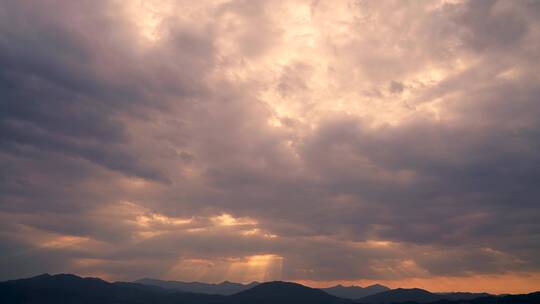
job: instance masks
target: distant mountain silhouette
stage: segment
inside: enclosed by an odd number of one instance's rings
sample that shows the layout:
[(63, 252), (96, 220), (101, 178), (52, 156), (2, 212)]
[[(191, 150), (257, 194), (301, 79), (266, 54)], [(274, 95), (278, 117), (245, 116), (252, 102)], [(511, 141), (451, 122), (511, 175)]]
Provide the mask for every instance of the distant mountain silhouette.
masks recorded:
[(460, 292), (452, 292), (448, 293), (435, 293), (442, 296), (447, 300), (451, 300), (455, 301), (460, 300), (470, 300), (483, 297), (488, 297), (493, 295), (486, 293), (480, 293)]
[(471, 304), (536, 304), (540, 303), (540, 292), (532, 292), (534, 293), (515, 295), (509, 295), (497, 297), (495, 296), (491, 296), (474, 299), (469, 302)]
[(322, 288), (320, 289), (330, 294), (338, 297), (352, 299), (357, 299), (376, 294), (382, 292), (390, 290), (390, 288), (378, 284), (374, 284), (376, 285), (371, 285), (366, 287), (354, 286), (347, 286), (337, 285), (332, 287), (326, 288)]
[(421, 289), (416, 288), (410, 289), (398, 289), (390, 290), (373, 295), (358, 299), (358, 302), (368, 304), (378, 304), (401, 303), (431, 303), (436, 302), (452, 303), (456, 301), (460, 303), (467, 303), (463, 301), (469, 301), (474, 299), (490, 297), (495, 297), (487, 293), (449, 292), (451, 293), (434, 293)]
[[(0, 282), (0, 304), (139, 304), (312, 304), (342, 304), (363, 303), (367, 304), (392, 303), (423, 304), (427, 303), (438, 304), (540, 304), (540, 292), (521, 295), (495, 296), (491, 295), (474, 298), (482, 294), (460, 293), (436, 294), (420, 289), (395, 289), (368, 296), (355, 301), (341, 298), (331, 295), (321, 290), (294, 283), (282, 282), (269, 282), (259, 284), (251, 288), (229, 296), (184, 292), (153, 286), (134, 283), (118, 282), (112, 283), (96, 278), (83, 278), (69, 274), (50, 275), (46, 274), (30, 278)], [(225, 287), (234, 283), (225, 282)]]
[(361, 303), (372, 304), (381, 304), (402, 303), (407, 302), (424, 303), (428, 303), (437, 301), (445, 299), (444, 296), (435, 294), (425, 290), (416, 288), (410, 289), (405, 289), (400, 288), (396, 289), (390, 290), (364, 297), (357, 301)]
[(95, 278), (83, 278), (69, 274), (62, 274), (54, 275), (45, 274), (31, 278), (9, 281), (0, 283), (0, 303), (13, 304), (90, 304), (144, 304), (148, 303), (163, 304), (183, 303), (188, 304), (205, 304), (219, 302), (222, 297), (209, 295), (182, 293), (174, 293), (158, 287), (124, 282), (111, 283)]
[(532, 292), (534, 293), (515, 295), (511, 295), (497, 296), (491, 295), (483, 297), (476, 298), (468, 300), (454, 300), (456, 301), (448, 300), (440, 300), (431, 304), (536, 304), (540, 303), (540, 292)]
[[(149, 278), (145, 278), (134, 281), (134, 283), (142, 284), (150, 286), (155, 286), (168, 289), (185, 292), (189, 292), (206, 294), (227, 295), (231, 295), (251, 288), (261, 283), (258, 282), (254, 282), (247, 284), (235, 283), (226, 281), (218, 284), (212, 284), (196, 282), (169, 281)], [(324, 292), (337, 297), (351, 299), (356, 299), (382, 292), (391, 289), (382, 285), (376, 284), (367, 287), (353, 286), (346, 286), (338, 285), (327, 288), (321, 288)]]
[(322, 290), (308, 287), (296, 283), (276, 281), (270, 282), (262, 283), (250, 289), (228, 297), (227, 296), (225, 301), (219, 304), (299, 304), (303, 303), (310, 304), (346, 304), (353, 303), (352, 301), (339, 298), (326, 293)]
[(255, 286), (259, 284), (258, 282), (254, 282), (247, 284), (234, 283), (226, 281), (218, 284), (213, 284), (194, 282), (168, 281), (148, 278), (144, 278), (136, 281), (134, 283), (142, 284), (150, 286), (155, 286), (167, 289), (170, 289), (178, 291), (206, 294), (225, 295), (230, 295), (246, 290)]

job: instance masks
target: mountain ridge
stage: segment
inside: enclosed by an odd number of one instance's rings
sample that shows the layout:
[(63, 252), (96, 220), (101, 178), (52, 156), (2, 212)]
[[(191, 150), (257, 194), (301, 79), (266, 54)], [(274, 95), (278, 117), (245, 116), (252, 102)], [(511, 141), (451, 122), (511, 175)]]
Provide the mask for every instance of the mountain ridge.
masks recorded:
[[(183, 292), (131, 282), (108, 282), (99, 278), (84, 278), (71, 274), (43, 274), (34, 277), (0, 282), (0, 299), (7, 304), (104, 304), (214, 304), (246, 304), (250, 303), (265, 304), (275, 303), (286, 304), (306, 303), (311, 304), (386, 304), (391, 303), (424, 304), (428, 303), (433, 304), (540, 304), (540, 291), (527, 294), (498, 296), (468, 293), (434, 293), (421, 289), (396, 289), (383, 292), (356, 300), (344, 299), (331, 295), (320, 289), (308, 287), (297, 283), (278, 281), (260, 283), (249, 289), (228, 296)], [(225, 285), (236, 284), (225, 281)]]
[(357, 299), (385, 291), (390, 290), (390, 288), (379, 284), (375, 284), (368, 286), (364, 287), (352, 285), (350, 286), (344, 286), (340, 284), (334, 286), (320, 289), (332, 295), (337, 296), (343, 298), (353, 299)]
[(227, 281), (225, 281), (216, 284), (197, 282), (186, 282), (170, 280), (163, 280), (148, 278), (142, 278), (133, 282), (140, 284), (159, 287), (179, 291), (207, 294), (224, 295), (231, 295), (253, 287), (260, 283), (255, 281), (247, 284), (236, 283)]
[(358, 300), (359, 302), (367, 304), (382, 304), (401, 303), (406, 302), (425, 303), (429, 303), (434, 302), (445, 299), (444, 296), (435, 294), (423, 289), (417, 288), (412, 288), (408, 289), (402, 288), (398, 288), (385, 291), (376, 294), (364, 297)]
[(308, 287), (297, 283), (278, 281), (268, 282), (262, 283), (252, 288), (228, 297), (226, 301), (222, 304), (247, 304), (254, 303), (263, 304), (286, 303), (299, 303), (322, 304), (352, 304), (352, 301), (336, 297), (316, 288)]
[[(154, 286), (169, 289), (186, 292), (191, 292), (208, 294), (231, 295), (256, 286), (262, 283), (255, 281), (245, 284), (226, 281), (219, 283), (206, 283), (194, 281), (190, 282), (171, 280), (164, 280), (149, 278), (144, 278), (133, 281), (135, 283)], [(323, 288), (317, 288), (331, 295), (338, 297), (350, 299), (357, 299), (391, 289), (380, 284), (375, 284), (364, 287), (354, 285), (346, 286), (339, 284), (334, 286)]]

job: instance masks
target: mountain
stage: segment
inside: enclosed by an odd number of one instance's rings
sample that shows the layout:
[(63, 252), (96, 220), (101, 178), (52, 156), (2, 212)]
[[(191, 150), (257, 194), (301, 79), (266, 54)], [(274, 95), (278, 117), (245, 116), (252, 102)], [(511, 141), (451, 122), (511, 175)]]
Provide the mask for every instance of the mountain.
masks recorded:
[(271, 282), (262, 283), (252, 288), (231, 296), (227, 297), (225, 301), (219, 304), (274, 304), (278, 303), (283, 304), (298, 304), (302, 303), (311, 304), (349, 304), (353, 302), (330, 295), (321, 290), (304, 286), (300, 284), (288, 282), (275, 281)]
[(301, 303), (318, 304), (349, 304), (353, 301), (341, 299), (328, 294), (318, 289), (310, 288), (296, 283), (278, 282), (263, 283), (249, 289), (230, 296), (213, 295), (181, 292), (154, 286), (132, 283), (117, 282), (111, 283), (95, 278), (82, 278), (74, 275), (66, 274), (53, 275), (46, 274), (30, 278), (3, 282), (0, 283), (0, 295), (1, 303), (12, 304), (108, 304), (243, 304), (251, 303), (264, 304), (270, 303), (293, 304)]
[(422, 289), (418, 289), (398, 289), (390, 290), (362, 298), (361, 297), (358, 301), (362, 303), (376, 304), (395, 303), (403, 303), (407, 302), (422, 303), (441, 302), (447, 303), (469, 301), (480, 298), (494, 297), (487, 293), (452, 292), (446, 293), (432, 293)]
[(390, 303), (422, 304), (426, 303), (443, 304), (540, 304), (540, 292), (518, 295), (495, 296), (491, 295), (475, 298), (479, 294), (462, 293), (440, 294), (434, 294), (421, 289), (398, 289), (386, 291), (365, 297), (356, 302), (331, 295), (319, 289), (310, 288), (296, 283), (280, 282), (269, 282), (259, 284), (251, 288), (229, 296), (182, 292), (170, 289), (136, 283), (118, 282), (111, 283), (97, 278), (83, 278), (69, 274), (50, 275), (46, 274), (30, 278), (0, 282), (0, 303), (5, 304), (135, 304), (287, 304), (344, 304), (363, 303), (367, 304)]
[(338, 297), (352, 299), (357, 299), (382, 292), (390, 290), (387, 286), (376, 284), (365, 287), (355, 286), (347, 286), (337, 285), (332, 287), (326, 288), (322, 288), (320, 289), (330, 294)]
[(454, 300), (456, 301), (448, 300), (442, 300), (432, 303), (435, 304), (540, 304), (540, 292), (534, 292), (528, 294), (510, 295), (506, 295), (500, 296), (490, 295), (482, 297), (465, 300)]
[(399, 288), (382, 292), (372, 295), (364, 297), (358, 300), (359, 303), (372, 304), (381, 304), (402, 303), (407, 302), (424, 303), (428, 303), (443, 300), (444, 296), (435, 294), (425, 290), (416, 288), (410, 289), (405, 289)]
[(0, 283), (0, 297), (2, 303), (13, 304), (78, 304), (144, 304), (148, 303), (163, 304), (183, 303), (188, 304), (205, 304), (219, 302), (222, 297), (207, 295), (171, 292), (162, 288), (132, 283), (111, 283), (95, 278), (83, 278), (69, 274), (62, 274), (54, 275), (45, 274), (31, 278), (8, 281)]
[(478, 298), (491, 296), (493, 296), (487, 293), (480, 293), (460, 292), (452, 292), (448, 293), (436, 293), (441, 296), (445, 298), (443, 299), (455, 301), (462, 300), (470, 300)]
[(195, 282), (168, 281), (146, 278), (135, 281), (134, 283), (142, 284), (149, 286), (155, 286), (163, 288), (168, 289), (185, 292), (199, 293), (204, 294), (227, 295), (231, 295), (253, 287), (259, 284), (258, 282), (254, 282), (247, 284), (234, 283), (226, 281), (219, 284), (211, 284)]
[(478, 298), (469, 301), (467, 304), (536, 304), (540, 303), (540, 292), (532, 292), (534, 293), (516, 295), (494, 296), (490, 296)]

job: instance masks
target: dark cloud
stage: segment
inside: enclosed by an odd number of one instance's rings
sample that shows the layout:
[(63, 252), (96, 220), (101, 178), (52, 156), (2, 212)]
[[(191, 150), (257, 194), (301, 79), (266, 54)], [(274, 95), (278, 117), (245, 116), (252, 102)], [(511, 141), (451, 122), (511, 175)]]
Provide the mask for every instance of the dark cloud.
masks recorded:
[(405, 3), (400, 1), (327, 3), (229, 1), (224, 4), (206, 3), (127, 4), (85, 1), (71, 4), (46, 1), (33, 5), (4, 0), (0, 5), (0, 240), (2, 279), (44, 272), (74, 272), (126, 279), (148, 276), (211, 281), (265, 279), (247, 270), (266, 265), (273, 279), (328, 281), (335, 280), (392, 280), (438, 276), (457, 277), (514, 272), (539, 273), (540, 219), (538, 208), (540, 169), (540, 91), (536, 73), (540, 43), (539, 8), (534, 2), (468, 1), (461, 3)]

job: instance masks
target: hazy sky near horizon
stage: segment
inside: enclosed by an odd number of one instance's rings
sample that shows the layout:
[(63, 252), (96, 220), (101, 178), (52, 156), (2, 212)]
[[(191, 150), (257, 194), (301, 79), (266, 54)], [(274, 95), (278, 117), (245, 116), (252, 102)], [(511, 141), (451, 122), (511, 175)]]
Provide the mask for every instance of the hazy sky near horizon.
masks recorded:
[(421, 287), (438, 291), (455, 289), (504, 293), (540, 290), (540, 21), (540, 1), (345, 1), (316, 0), (118, 1), (34, 1), (0, 0), (0, 281), (43, 273), (68, 272), (120, 281), (145, 277), (206, 282), (286, 279), (321, 286), (337, 283)]

